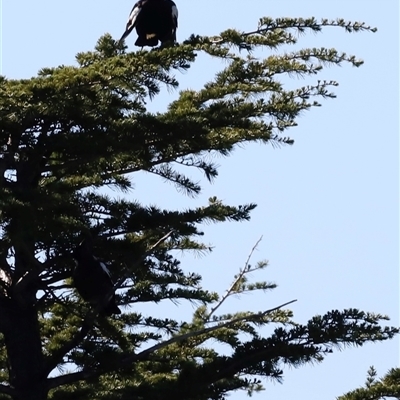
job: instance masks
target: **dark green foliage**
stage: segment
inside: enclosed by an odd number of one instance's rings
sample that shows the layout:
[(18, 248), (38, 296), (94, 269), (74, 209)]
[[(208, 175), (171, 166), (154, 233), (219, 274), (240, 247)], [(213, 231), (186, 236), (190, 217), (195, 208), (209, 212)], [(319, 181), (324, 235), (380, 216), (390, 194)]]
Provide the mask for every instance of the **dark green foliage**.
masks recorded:
[[(253, 54), (259, 47), (276, 48), (298, 42), (295, 32), (320, 31), (324, 25), (341, 27), (349, 31), (374, 30), (363, 25), (334, 21), (263, 18), (256, 32), (243, 33), (229, 29), (215, 38), (194, 36), (174, 47), (129, 53), (107, 34), (100, 39), (94, 51), (77, 54), (78, 65), (42, 69), (35, 78), (24, 80), (0, 79), (0, 308), (0, 396), (26, 400), (31, 399), (222, 399), (232, 390), (245, 390), (250, 394), (262, 389), (260, 377), (281, 380), (284, 364), (299, 366), (309, 362), (321, 361), (332, 349), (392, 338), (398, 329), (379, 326), (386, 317), (353, 310), (335, 311), (313, 318), (305, 326), (292, 322), (292, 313), (279, 307), (266, 311), (217, 315), (218, 308), (228, 297), (249, 291), (274, 289), (275, 284), (266, 282), (247, 282), (247, 274), (266, 267), (265, 261), (252, 266), (247, 262), (225, 294), (220, 296), (203, 288), (200, 274), (183, 270), (173, 250), (205, 252), (211, 250), (201, 242), (201, 223), (249, 220), (254, 204), (228, 206), (215, 197), (202, 207), (185, 210), (164, 210), (156, 206), (107, 196), (102, 189), (112, 185), (127, 193), (132, 187), (131, 173), (144, 170), (157, 175), (192, 197), (201, 192), (201, 186), (184, 174), (188, 166), (203, 171), (209, 181), (217, 177), (217, 166), (210, 157), (216, 154), (227, 155), (239, 144), (255, 141), (276, 145), (293, 144), (293, 140), (282, 135), (289, 128), (295, 126), (301, 113), (319, 105), (318, 98), (335, 98), (331, 89), (337, 82), (322, 82), (286, 91), (280, 79), (282, 75), (314, 76), (326, 65), (348, 63), (358, 67), (363, 62), (332, 49), (308, 49), (257, 59)], [(97, 315), (75, 292), (70, 279), (74, 264), (70, 253), (87, 234), (93, 238), (96, 256), (107, 261), (118, 286), (117, 298), (120, 306), (126, 306), (124, 314), (108, 319)], [(178, 88), (179, 71), (188, 71), (199, 53), (226, 60), (225, 67), (200, 90), (182, 90), (165, 112), (149, 113), (145, 106), (165, 85), (169, 90)], [(191, 322), (185, 322), (175, 315), (156, 318), (141, 312), (141, 303), (188, 300), (197, 306)], [(224, 343), (231, 350), (220, 354), (215, 343)], [(270, 336), (262, 336), (259, 328), (266, 326)]]
[(338, 400), (383, 400), (388, 398), (393, 399), (400, 399), (400, 368), (393, 368), (386, 373), (383, 378), (377, 378), (377, 372), (373, 366), (369, 368), (365, 387), (357, 389), (339, 397)]

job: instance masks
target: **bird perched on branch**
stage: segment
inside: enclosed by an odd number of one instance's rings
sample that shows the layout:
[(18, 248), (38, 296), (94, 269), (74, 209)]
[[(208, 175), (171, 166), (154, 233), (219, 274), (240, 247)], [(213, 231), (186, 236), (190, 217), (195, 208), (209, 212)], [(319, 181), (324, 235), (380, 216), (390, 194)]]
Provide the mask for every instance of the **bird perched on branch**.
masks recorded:
[(76, 267), (73, 273), (73, 278), (75, 286), (78, 292), (84, 300), (99, 308), (99, 313), (105, 315), (120, 314), (121, 312), (116, 303), (115, 298), (115, 294), (113, 284), (110, 273), (106, 265), (101, 261), (96, 258), (93, 254), (93, 246), (90, 239), (84, 239), (74, 251), (73, 256), (76, 262)]
[(169, 42), (176, 43), (176, 31), (178, 24), (178, 11), (175, 3), (170, 0), (141, 0), (135, 4), (129, 16), (125, 31), (120, 40), (120, 42), (126, 38), (132, 31), (135, 27), (138, 35), (138, 38), (134, 44), (140, 47), (147, 46), (157, 46), (160, 40), (162, 46)]

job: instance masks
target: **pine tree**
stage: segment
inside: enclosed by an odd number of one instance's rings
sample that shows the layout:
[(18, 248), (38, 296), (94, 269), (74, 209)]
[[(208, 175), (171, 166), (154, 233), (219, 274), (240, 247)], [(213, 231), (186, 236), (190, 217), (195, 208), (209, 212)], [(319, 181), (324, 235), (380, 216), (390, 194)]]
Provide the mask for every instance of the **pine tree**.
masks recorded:
[(356, 389), (356, 390), (349, 392), (344, 395), (339, 397), (338, 400), (383, 400), (387, 398), (400, 399), (400, 368), (392, 368), (385, 374), (383, 378), (377, 378), (377, 372), (374, 367), (370, 367), (367, 374), (367, 381), (366, 379), (365, 387)]
[[(296, 366), (321, 360), (335, 348), (392, 338), (399, 330), (380, 325), (386, 317), (356, 310), (333, 311), (314, 317), (305, 325), (296, 324), (285, 304), (270, 310), (223, 315), (218, 313), (220, 305), (232, 295), (254, 290), (273, 289), (273, 284), (247, 281), (248, 273), (266, 267), (264, 261), (252, 266), (248, 262), (222, 297), (202, 287), (200, 274), (184, 272), (172, 249), (206, 251), (207, 247), (201, 242), (201, 223), (248, 220), (255, 204), (231, 206), (213, 197), (202, 207), (185, 210), (165, 210), (106, 195), (102, 189), (111, 185), (127, 192), (132, 188), (131, 173), (148, 171), (161, 177), (191, 195), (199, 194), (202, 187), (184, 174), (186, 166), (202, 170), (209, 181), (217, 177), (217, 166), (209, 159), (212, 154), (228, 155), (238, 145), (254, 141), (276, 145), (294, 144), (283, 132), (296, 125), (300, 113), (320, 105), (318, 98), (335, 98), (332, 88), (338, 83), (324, 81), (287, 91), (278, 78), (283, 75), (314, 76), (326, 65), (361, 65), (362, 61), (333, 49), (313, 48), (256, 59), (253, 52), (260, 48), (274, 49), (297, 43), (296, 33), (317, 32), (328, 25), (351, 32), (375, 30), (363, 24), (311, 19), (278, 19), (262, 18), (256, 31), (247, 33), (229, 30), (216, 37), (193, 36), (178, 46), (130, 53), (108, 35), (101, 37), (94, 51), (77, 54), (78, 65), (43, 69), (32, 79), (10, 80), (0, 77), (0, 219), (1, 223), (0, 260), (0, 397), (18, 400), (69, 399), (221, 399), (233, 390), (244, 390), (251, 394), (262, 389), (261, 376), (281, 380), (283, 363)], [(107, 261), (116, 283), (118, 305), (135, 305), (117, 316), (105, 317), (79, 297), (71, 279), (74, 264), (72, 253), (84, 236), (93, 239), (95, 255)], [(162, 87), (178, 88), (179, 71), (188, 71), (199, 53), (226, 60), (222, 70), (200, 90), (183, 90), (164, 112), (153, 113), (146, 111), (146, 103), (159, 93)], [(140, 304), (165, 300), (188, 300), (198, 305), (191, 321), (181, 321), (174, 315), (158, 318), (142, 314)], [(232, 349), (229, 354), (219, 353), (213, 343), (224, 343)], [(262, 336), (260, 327), (271, 326), (269, 336)]]

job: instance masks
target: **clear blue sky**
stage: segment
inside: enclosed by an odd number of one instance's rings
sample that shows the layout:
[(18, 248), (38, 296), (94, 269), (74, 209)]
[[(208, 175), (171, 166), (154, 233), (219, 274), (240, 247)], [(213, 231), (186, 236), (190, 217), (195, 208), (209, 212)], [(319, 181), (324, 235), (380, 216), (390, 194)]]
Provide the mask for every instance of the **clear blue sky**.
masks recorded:
[[(358, 69), (347, 66), (327, 68), (319, 79), (333, 79), (341, 84), (335, 90), (338, 99), (323, 101), (323, 107), (304, 114), (299, 120), (299, 126), (286, 133), (296, 140), (294, 146), (274, 150), (271, 146), (249, 145), (235, 151), (229, 159), (220, 159), (220, 176), (212, 186), (204, 181), (204, 193), (196, 199), (185, 197), (153, 176), (142, 174), (134, 175), (135, 189), (130, 195), (146, 203), (154, 203), (171, 208), (185, 208), (206, 203), (208, 197), (215, 195), (231, 204), (255, 202), (259, 205), (249, 223), (229, 223), (205, 227), (205, 242), (215, 245), (213, 253), (198, 260), (186, 255), (182, 259), (185, 268), (203, 273), (205, 286), (221, 292), (244, 262), (251, 248), (260, 236), (264, 237), (253, 260), (268, 259), (271, 266), (257, 278), (278, 282), (279, 288), (264, 295), (247, 295), (240, 302), (234, 299), (221, 312), (238, 308), (259, 311), (293, 299), (299, 300), (293, 306), (296, 321), (301, 322), (332, 309), (355, 308), (387, 314), (392, 318), (391, 324), (399, 325), (399, 165), (398, 161), (399, 147), (399, 12), (397, 0), (303, 0), (247, 0), (176, 0), (180, 12), (178, 40), (182, 41), (192, 33), (214, 35), (231, 26), (244, 31), (255, 29), (259, 17), (323, 17), (362, 21), (379, 28), (377, 33), (347, 34), (340, 29), (328, 28), (322, 34), (302, 36), (296, 47), (333, 47), (364, 59), (366, 63)], [(132, 2), (127, 0), (105, 1), (4, 0), (2, 8), (2, 73), (10, 78), (25, 78), (35, 75), (40, 68), (74, 63), (75, 53), (93, 49), (97, 39), (107, 31), (117, 38), (122, 34)], [(397, 339), (390, 342), (337, 352), (318, 365), (286, 370), (283, 385), (266, 382), (268, 389), (257, 398), (282, 399), (332, 399), (362, 384), (369, 365), (375, 365), (381, 375), (399, 363), (399, 343)], [(210, 78), (218, 65), (202, 58), (198, 65), (181, 77), (182, 87), (198, 88)], [(161, 111), (177, 94), (165, 91), (148, 108)], [(293, 80), (290, 85), (314, 84), (317, 77), (311, 81)], [(179, 311), (187, 317), (192, 306), (182, 305)], [(134, 34), (126, 40), (133, 51)], [(245, 394), (234, 394), (233, 399), (245, 399)]]

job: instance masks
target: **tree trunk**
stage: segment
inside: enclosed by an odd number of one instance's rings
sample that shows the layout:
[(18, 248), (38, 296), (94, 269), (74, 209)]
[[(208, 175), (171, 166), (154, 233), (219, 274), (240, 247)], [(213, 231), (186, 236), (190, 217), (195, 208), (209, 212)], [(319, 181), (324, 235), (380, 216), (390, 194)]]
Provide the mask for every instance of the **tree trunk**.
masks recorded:
[(10, 300), (7, 308), (5, 317), (7, 327), (4, 333), (5, 342), (9, 363), (9, 380), (11, 387), (15, 388), (16, 394), (12, 400), (43, 400), (47, 399), (46, 378), (43, 372), (44, 359), (42, 351), (41, 344), (39, 325), (36, 311), (34, 306), (22, 306), (14, 301)]
[(35, 308), (38, 276), (40, 272), (36, 264), (35, 256), (35, 243), (37, 239), (37, 230), (35, 202), (35, 192), (38, 177), (35, 171), (35, 164), (24, 161), (18, 163), (17, 172), (17, 181), (14, 190), (15, 197), (19, 200), (20, 205), (7, 228), (7, 233), (11, 240), (14, 251), (14, 269), (9, 297), (3, 302), (2, 307), (5, 311), (4, 316), (5, 322), (3, 331), (8, 360), (9, 378), (9, 383), (16, 393), (12, 396), (13, 400), (47, 400), (46, 377), (38, 316)]

